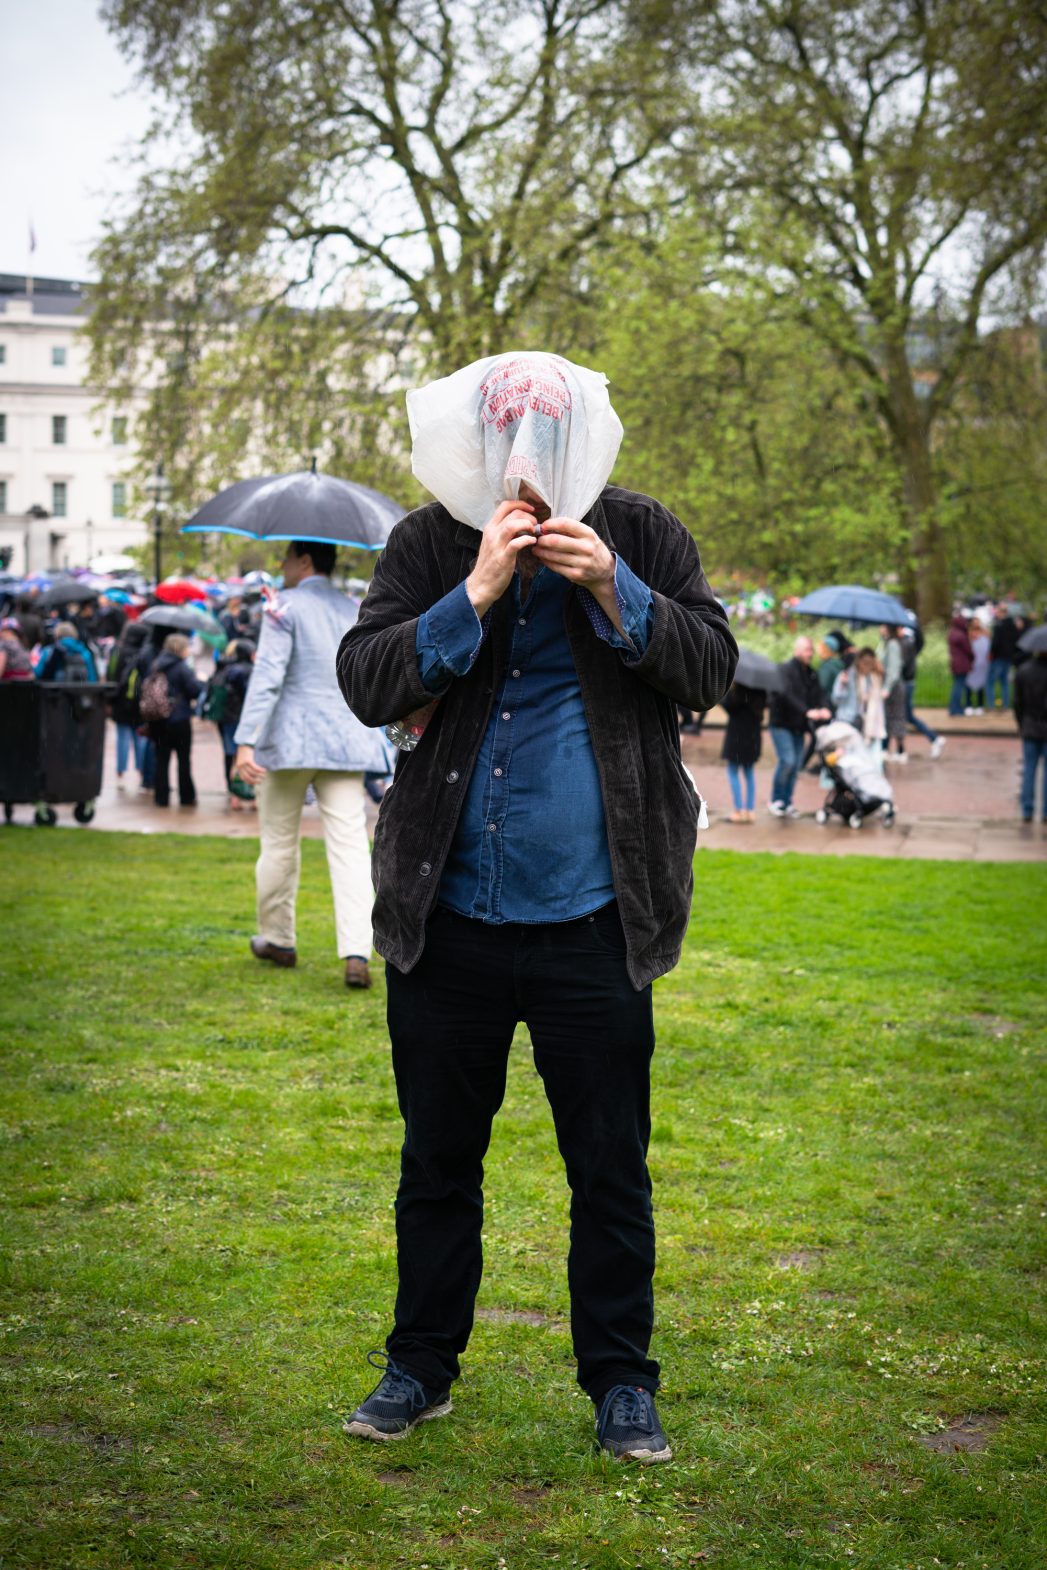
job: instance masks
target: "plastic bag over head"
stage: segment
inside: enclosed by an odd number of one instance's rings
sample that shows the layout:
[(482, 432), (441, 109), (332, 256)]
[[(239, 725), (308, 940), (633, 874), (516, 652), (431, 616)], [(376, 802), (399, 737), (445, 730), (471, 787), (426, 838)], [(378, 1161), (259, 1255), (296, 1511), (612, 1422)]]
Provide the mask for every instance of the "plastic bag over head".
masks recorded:
[(484, 358), (407, 394), (414, 474), (456, 519), (481, 531), (500, 502), (517, 497), (524, 481), (547, 502), (553, 515), (582, 519), (596, 500), (612, 472), (624, 430), (609, 401), (606, 377), (554, 354), (522, 351)]

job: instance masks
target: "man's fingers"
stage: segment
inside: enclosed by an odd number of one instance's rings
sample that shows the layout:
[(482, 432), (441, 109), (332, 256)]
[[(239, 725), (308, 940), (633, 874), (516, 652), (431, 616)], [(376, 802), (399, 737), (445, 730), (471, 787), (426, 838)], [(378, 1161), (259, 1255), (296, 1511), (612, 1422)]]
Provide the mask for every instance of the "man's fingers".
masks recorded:
[(560, 533), (580, 538), (588, 536), (597, 537), (591, 527), (577, 520), (566, 517), (557, 516), (551, 518), (542, 525), (543, 537), (547, 530), (551, 533)]

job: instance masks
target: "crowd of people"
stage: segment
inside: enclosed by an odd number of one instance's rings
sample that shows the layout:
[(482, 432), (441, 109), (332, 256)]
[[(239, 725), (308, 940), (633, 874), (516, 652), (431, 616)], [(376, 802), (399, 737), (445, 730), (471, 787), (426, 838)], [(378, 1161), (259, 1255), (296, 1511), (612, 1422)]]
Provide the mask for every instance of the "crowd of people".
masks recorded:
[(164, 808), (171, 804), (171, 763), (175, 762), (179, 805), (190, 808), (198, 802), (192, 771), (193, 716), (214, 720), (222, 737), (230, 806), (243, 811), (254, 793), (232, 779), (233, 734), (246, 693), (270, 580), (269, 574), (256, 574), (247, 589), (230, 595), (215, 615), (228, 641), (207, 681), (201, 681), (189, 659), (191, 638), (177, 628), (178, 618), (144, 621), (124, 607), (130, 596), (119, 590), (64, 604), (47, 605), (47, 596), (28, 593), (11, 598), (0, 621), (0, 679), (68, 684), (105, 682), (110, 688), (108, 707), (116, 732), (116, 780), (119, 789), (135, 786)]
[[(103, 592), (95, 599), (41, 611), (30, 596), (8, 605), (0, 623), (0, 680), (105, 681), (112, 687), (109, 710), (116, 732), (116, 781), (119, 789), (138, 788), (163, 808), (172, 804), (171, 762), (180, 806), (192, 808), (198, 800), (192, 769), (193, 716), (214, 722), (221, 738), (228, 807), (238, 813), (256, 808), (254, 787), (235, 767), (236, 733), (248, 691), (272, 580), (258, 571), (214, 609), (229, 643), (214, 658), (214, 670), (202, 681), (189, 657), (190, 638), (160, 623), (145, 624)], [(756, 822), (756, 775), (766, 723), (777, 760), (766, 810), (774, 817), (799, 817), (793, 798), (799, 774), (821, 772), (815, 755), (817, 728), (833, 720), (852, 725), (883, 766), (906, 765), (910, 732), (925, 738), (935, 760), (947, 744), (913, 709), (917, 662), (924, 642), (920, 628), (883, 626), (876, 641), (857, 642), (840, 626), (814, 640), (800, 635), (773, 691), (736, 682), (722, 700), (727, 719), (722, 748), (732, 806), (728, 821), (739, 824)], [(1024, 717), (1013, 677), (1025, 657), (1018, 643), (1032, 623), (1017, 605), (983, 602), (956, 611), (947, 635), (951, 675), (950, 716), (975, 716), (1014, 705), (1023, 742), (1038, 744), (1042, 719), (1025, 704)], [(388, 777), (370, 770), (365, 787), (379, 801)], [(147, 686), (154, 675), (163, 677), (164, 702), (152, 704)], [(702, 717), (680, 710), (681, 730), (698, 733)], [(1023, 817), (1032, 818), (1031, 782), (1023, 793)], [(1035, 772), (1039, 754), (1025, 765)], [(769, 606), (749, 616), (772, 614)]]
[[(780, 665), (768, 689), (736, 681), (721, 703), (727, 715), (722, 750), (733, 807), (728, 821), (740, 824), (756, 822), (756, 765), (760, 758), (765, 716), (777, 760), (766, 810), (774, 817), (799, 817), (793, 798), (797, 779), (805, 767), (822, 774), (825, 786), (831, 784), (819, 762), (813, 763), (819, 728), (835, 721), (853, 727), (878, 765), (895, 767), (909, 763), (908, 738), (912, 731), (928, 741), (931, 759), (939, 759), (947, 741), (914, 712), (917, 663), (925, 643), (919, 626), (880, 626), (878, 640), (858, 644), (840, 627), (813, 642), (808, 636), (796, 637), (791, 658)], [(1014, 678), (1016, 670), (1028, 657), (1018, 645), (1031, 623), (1018, 606), (984, 603), (956, 612), (947, 637), (953, 680), (949, 709), (951, 715), (981, 716), (997, 707), (1014, 709), (1023, 743), (1038, 743), (1042, 721), (1035, 702), (1022, 704)], [(1032, 779), (1023, 784), (1023, 819), (1032, 819)], [(680, 711), (681, 730), (692, 733), (701, 729), (690, 712)], [(1037, 765), (1026, 745), (1023, 751), (1025, 775)]]

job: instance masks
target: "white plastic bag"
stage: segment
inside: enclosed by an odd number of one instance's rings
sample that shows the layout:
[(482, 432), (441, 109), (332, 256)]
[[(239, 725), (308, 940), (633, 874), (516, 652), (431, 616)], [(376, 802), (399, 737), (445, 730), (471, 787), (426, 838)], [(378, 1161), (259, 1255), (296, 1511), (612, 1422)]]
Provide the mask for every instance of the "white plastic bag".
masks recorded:
[(518, 497), (521, 483), (527, 482), (548, 504), (553, 515), (581, 519), (596, 500), (613, 470), (624, 430), (610, 403), (606, 377), (553, 354), (522, 352), (481, 359), (448, 376), (407, 394), (414, 474), (456, 519), (481, 531), (501, 501)]

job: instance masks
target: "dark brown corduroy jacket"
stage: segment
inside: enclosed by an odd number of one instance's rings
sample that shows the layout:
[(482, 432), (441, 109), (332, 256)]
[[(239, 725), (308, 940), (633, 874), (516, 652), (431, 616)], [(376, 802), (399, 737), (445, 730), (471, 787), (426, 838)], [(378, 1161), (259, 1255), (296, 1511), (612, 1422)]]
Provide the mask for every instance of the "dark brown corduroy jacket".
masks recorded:
[[(709, 590), (694, 542), (677, 518), (651, 498), (608, 485), (584, 519), (654, 592), (654, 627), (645, 655), (631, 665), (595, 634), (576, 594), (566, 600), (565, 629), (577, 670), (601, 785), (615, 889), (628, 948), (628, 974), (638, 990), (674, 966), (679, 957), (689, 913), (697, 815), (696, 795), (680, 759), (676, 704), (703, 711), (717, 703), (731, 683), (738, 653), (724, 612)], [(400, 971), (410, 971), (422, 952), (426, 926), (507, 658), (511, 636), (512, 596), (508, 590), (493, 608), (487, 636), (470, 673), (452, 681), (414, 752), (400, 755), (394, 781), (383, 799), (375, 835), (372, 872), (376, 895), (373, 920), (376, 950)], [(478, 551), (479, 535), (435, 503), (412, 512), (393, 528), (356, 623), (343, 638), (337, 657), (338, 682), (350, 708), (368, 726), (386, 725), (429, 703), (432, 697), (419, 680), (415, 631), (419, 617), (470, 574)]]

